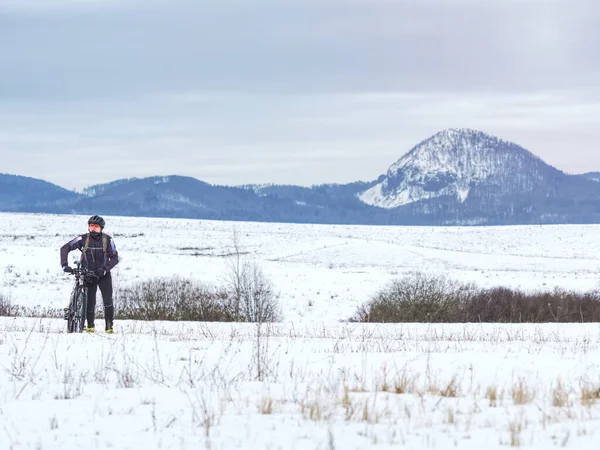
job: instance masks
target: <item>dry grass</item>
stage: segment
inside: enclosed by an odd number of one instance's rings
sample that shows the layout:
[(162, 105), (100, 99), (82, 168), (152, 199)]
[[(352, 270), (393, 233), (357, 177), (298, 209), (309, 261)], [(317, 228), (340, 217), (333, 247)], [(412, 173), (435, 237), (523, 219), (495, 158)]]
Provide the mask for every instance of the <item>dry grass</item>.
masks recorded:
[(272, 398), (268, 397), (269, 398), (263, 398), (259, 406), (259, 412), (264, 415), (269, 415), (273, 414), (274, 401)]
[(512, 398), (515, 405), (523, 405), (531, 403), (535, 399), (536, 395), (536, 391), (528, 386), (527, 382), (523, 379), (520, 379), (512, 386), (511, 391)]
[(439, 395), (443, 397), (447, 397), (454, 398), (458, 396), (459, 394), (460, 386), (457, 380), (455, 375), (447, 384), (444, 388), (440, 390)]
[(406, 371), (402, 371), (398, 376), (394, 378), (393, 383), (393, 389), (396, 394), (411, 394), (416, 392), (416, 384), (417, 380), (416, 376), (410, 376)]
[(521, 447), (521, 436), (523, 429), (523, 422), (520, 420), (516, 420), (510, 422), (508, 426), (510, 439), (509, 443), (510, 447)]
[(343, 385), (342, 406), (346, 410), (352, 405), (349, 393), (349, 388), (346, 382), (344, 381)]
[(381, 385), (378, 388), (379, 391), (384, 392), (389, 392), (390, 390), (390, 386), (388, 382), (388, 371), (386, 366), (384, 366), (383, 369), (383, 373)]
[(489, 385), (486, 391), (486, 399), (488, 399), (490, 407), (494, 407), (498, 406), (498, 389), (496, 385)]
[(568, 406), (569, 406), (569, 394), (565, 387), (565, 386), (560, 376), (557, 380), (556, 384), (553, 388), (552, 393), (552, 404), (554, 407), (558, 407), (562, 408)]
[(446, 423), (451, 424), (455, 424), (456, 422), (456, 413), (454, 408), (450, 406), (446, 410)]
[(586, 382), (583, 382), (581, 386), (581, 403), (583, 406), (590, 407), (596, 404), (596, 403), (600, 398), (600, 386)]
[(323, 406), (320, 392), (310, 393), (308, 391), (304, 399), (300, 400), (299, 404), (301, 412), (304, 418), (313, 421), (321, 421), (323, 418)]

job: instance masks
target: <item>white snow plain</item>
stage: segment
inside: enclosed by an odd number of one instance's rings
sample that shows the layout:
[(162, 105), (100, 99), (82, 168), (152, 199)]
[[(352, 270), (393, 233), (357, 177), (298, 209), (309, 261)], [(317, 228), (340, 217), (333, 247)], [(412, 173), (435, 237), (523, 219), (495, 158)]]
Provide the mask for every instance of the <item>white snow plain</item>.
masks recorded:
[[(122, 261), (113, 272), (116, 289), (149, 277), (179, 275), (219, 285), (224, 275), (226, 255), (232, 251), (234, 229), (242, 251), (260, 265), (278, 291), (284, 322), (272, 325), (117, 321), (117, 335), (66, 335), (64, 321), (52, 319), (0, 318), (0, 449), (142, 448), (281, 449), (447, 448), (486, 449), (509, 447), (595, 449), (600, 447), (600, 326), (596, 324), (407, 324), (387, 325), (342, 323), (362, 304), (391, 280), (411, 271), (440, 274), (485, 286), (506, 285), (529, 290), (559, 287), (584, 291), (598, 287), (600, 226), (590, 225), (459, 228), (337, 226), (114, 217), (107, 217), (107, 233), (113, 236)], [(2, 213), (0, 217), (0, 293), (16, 305), (64, 307), (73, 281), (59, 269), (59, 246), (86, 230), (86, 216)]]

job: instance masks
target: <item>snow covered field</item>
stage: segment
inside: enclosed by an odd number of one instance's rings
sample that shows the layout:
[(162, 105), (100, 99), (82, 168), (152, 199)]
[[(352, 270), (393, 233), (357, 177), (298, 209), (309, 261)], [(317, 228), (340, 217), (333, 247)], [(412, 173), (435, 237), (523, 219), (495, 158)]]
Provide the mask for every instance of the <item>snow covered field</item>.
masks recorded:
[[(108, 217), (106, 232), (114, 237), (122, 260), (114, 273), (116, 288), (145, 278), (177, 274), (220, 285), (236, 228), (242, 251), (258, 262), (278, 290), (285, 322), (273, 325), (116, 322), (117, 335), (65, 335), (65, 321), (50, 319), (0, 318), (0, 449), (143, 448), (279, 449), (448, 448), (488, 449), (509, 447), (595, 449), (600, 447), (600, 328), (599, 324), (488, 325), (372, 325), (339, 323), (389, 281), (414, 269), (489, 286), (501, 284), (529, 289), (561, 287), (584, 290), (598, 287), (600, 260), (596, 254), (600, 237), (600, 226), (546, 226), (483, 228), (379, 227), (276, 224)], [(0, 293), (18, 305), (63, 307), (71, 287), (71, 279), (59, 269), (58, 248), (86, 228), (86, 217), (25, 214), (0, 214)]]
[(197, 449), (291, 449), (438, 448), (488, 449), (504, 447), (597, 449), (600, 439), (600, 328), (596, 325), (497, 326), (493, 325), (385, 325), (263, 325), (258, 340), (256, 325), (240, 325), (125, 322), (117, 335), (65, 335), (61, 320), (12, 319), (0, 318), (0, 447), (8, 449), (147, 448)]
[[(503, 285), (531, 289), (561, 287), (584, 290), (597, 287), (600, 279), (600, 226), (543, 226), (466, 228), (339, 226), (108, 217), (106, 232), (114, 237), (122, 261), (112, 273), (116, 288), (145, 278), (176, 275), (193, 277), (208, 283), (220, 284), (226, 272), (225, 255), (233, 252), (233, 234), (236, 229), (242, 252), (259, 263), (279, 292), (285, 321), (301, 322), (314, 320), (327, 323), (347, 319), (357, 307), (391, 280), (411, 271), (445, 274), (453, 278), (475, 282), (482, 286)], [(60, 270), (59, 247), (87, 229), (87, 216), (16, 214), (0, 213), (0, 291), (14, 303), (30, 306), (64, 307), (70, 291), (72, 279)], [(70, 261), (77, 256), (72, 252)]]

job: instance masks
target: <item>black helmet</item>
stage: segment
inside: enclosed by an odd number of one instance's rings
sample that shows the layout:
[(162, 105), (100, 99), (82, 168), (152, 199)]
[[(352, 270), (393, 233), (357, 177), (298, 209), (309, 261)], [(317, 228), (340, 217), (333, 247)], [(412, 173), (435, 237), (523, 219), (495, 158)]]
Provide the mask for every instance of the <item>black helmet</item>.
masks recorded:
[(96, 224), (103, 228), (105, 227), (105, 220), (101, 217), (97, 215), (93, 215), (95, 216), (90, 217), (88, 221), (88, 224)]

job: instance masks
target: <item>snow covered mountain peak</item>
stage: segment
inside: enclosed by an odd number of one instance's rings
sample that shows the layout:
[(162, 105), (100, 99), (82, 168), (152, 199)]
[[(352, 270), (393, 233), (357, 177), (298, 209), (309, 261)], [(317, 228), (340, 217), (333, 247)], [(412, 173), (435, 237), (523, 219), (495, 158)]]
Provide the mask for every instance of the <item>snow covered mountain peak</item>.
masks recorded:
[(489, 157), (498, 152), (506, 152), (506, 147), (510, 147), (512, 151), (526, 152), (531, 157), (536, 157), (514, 144), (476, 130), (451, 128), (440, 132), (418, 144), (389, 168), (388, 175), (393, 174), (403, 167), (416, 166), (424, 172), (445, 170), (456, 172), (460, 171), (460, 162), (471, 166), (473, 162), (478, 162), (479, 166), (486, 165), (490, 163)]
[(374, 186), (358, 195), (359, 199), (366, 204), (386, 208), (393, 208), (424, 200), (440, 197), (451, 197), (463, 203), (475, 187), (483, 185), (492, 185), (504, 193), (516, 188), (513, 181), (518, 181), (518, 188), (526, 191), (532, 189), (543, 172), (542, 167), (549, 167), (543, 161), (520, 146), (476, 130), (452, 128), (437, 133), (417, 145), (401, 158), (390, 166), (384, 179)]

